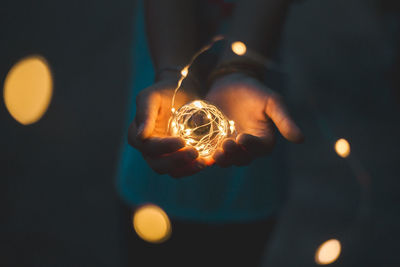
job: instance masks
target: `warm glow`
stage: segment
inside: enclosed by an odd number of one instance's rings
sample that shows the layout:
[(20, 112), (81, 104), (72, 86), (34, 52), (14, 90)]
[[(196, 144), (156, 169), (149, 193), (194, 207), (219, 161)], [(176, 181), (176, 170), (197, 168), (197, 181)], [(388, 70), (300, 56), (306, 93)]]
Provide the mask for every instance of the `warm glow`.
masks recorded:
[(151, 204), (147, 204), (137, 209), (134, 214), (133, 219), (133, 225), (136, 232), (142, 239), (148, 242), (155, 243), (160, 243), (166, 241), (169, 237), (171, 233), (171, 226), (170, 221), (166, 213), (159, 207), (155, 205)]
[(15, 64), (10, 70), (6, 77), (4, 85), (4, 90), (3, 94), (6, 107), (13, 118), (24, 125), (35, 123), (44, 115), (50, 103), (52, 94), (53, 85), (51, 72), (46, 60), (38, 56), (32, 56), (23, 59)]
[(341, 252), (341, 246), (340, 242), (336, 239), (333, 239), (326, 241), (318, 247), (315, 257), (315, 260), (317, 264), (324, 265), (332, 263), (338, 258)]
[(186, 77), (188, 73), (188, 66), (187, 66), (181, 70), (181, 75), (184, 77)]
[(335, 150), (337, 154), (341, 157), (346, 158), (350, 153), (350, 146), (349, 142), (345, 139), (342, 138), (342, 139), (337, 140), (335, 144)]
[(232, 51), (236, 54), (240, 56), (244, 55), (245, 54), (247, 49), (245, 44), (243, 42), (237, 41), (231, 44)]
[(203, 108), (203, 107), (200, 101), (194, 101), (193, 104), (195, 106), (198, 108), (201, 108), (199, 109)]
[(200, 157), (209, 157), (221, 144), (229, 132), (233, 135), (235, 132), (234, 121), (229, 122), (225, 115), (215, 106), (200, 100), (195, 100), (183, 106), (173, 113), (170, 119), (169, 126), (170, 131), (173, 136), (178, 136), (184, 139), (187, 145), (194, 147), (199, 153)]
[(230, 126), (230, 130), (231, 134), (235, 131), (234, 121), (230, 120), (229, 122)]

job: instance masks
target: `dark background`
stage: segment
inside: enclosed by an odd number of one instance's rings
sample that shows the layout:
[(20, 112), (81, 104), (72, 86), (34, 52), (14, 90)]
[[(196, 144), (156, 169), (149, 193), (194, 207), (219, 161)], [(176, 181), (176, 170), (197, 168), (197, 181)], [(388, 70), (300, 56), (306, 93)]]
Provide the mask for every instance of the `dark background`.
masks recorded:
[(49, 109), (39, 122), (28, 126), (21, 125), (9, 115), (2, 100), (0, 104), (0, 245), (0, 266), (121, 266), (117, 205), (118, 201), (114, 183), (114, 175), (126, 112), (125, 106), (130, 80), (131, 53), (134, 1), (119, 0), (115, 1), (41, 1), (1, 1), (0, 6), (0, 77), (2, 86), (9, 68), (19, 59), (29, 54), (40, 54), (47, 59), (52, 70), (54, 82), (54, 94)]
[[(109, 1), (9, 1), (0, 3), (0, 80), (2, 85), (9, 69), (18, 59), (31, 54), (40, 54), (48, 60), (52, 69), (54, 81), (54, 95), (48, 111), (39, 122), (29, 126), (21, 126), (8, 113), (2, 100), (0, 104), (0, 266), (124, 266), (125, 260), (124, 249), (121, 245), (120, 201), (115, 190), (114, 179), (127, 111), (127, 102), (131, 81), (134, 1), (121, 0)], [(288, 204), (283, 211), (277, 231), (272, 240), (266, 260), (267, 266), (315, 266), (314, 259), (315, 250), (323, 241), (333, 238), (339, 239), (344, 247), (340, 259), (331, 266), (400, 266), (398, 255), (400, 232), (400, 183), (398, 150), (400, 133), (398, 89), (392, 81), (399, 77), (396, 66), (399, 55), (397, 1), (331, 0), (309, 0), (296, 5), (291, 9), (283, 41), (282, 63), (286, 71), (288, 87), (286, 98), (293, 113), (306, 133), (307, 141), (303, 146), (289, 146), (290, 171), (292, 179)], [(351, 158), (347, 160), (340, 159), (333, 150), (334, 141), (341, 137), (348, 139), (352, 146)], [(362, 176), (371, 182), (367, 187), (359, 183), (360, 167)]]

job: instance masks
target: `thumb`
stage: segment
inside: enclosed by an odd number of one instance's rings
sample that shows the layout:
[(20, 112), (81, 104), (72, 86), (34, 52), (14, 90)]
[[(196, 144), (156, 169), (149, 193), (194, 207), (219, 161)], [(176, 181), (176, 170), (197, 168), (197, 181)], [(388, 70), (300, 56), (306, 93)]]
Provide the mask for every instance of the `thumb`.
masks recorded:
[(152, 133), (154, 129), (158, 113), (160, 106), (161, 99), (160, 95), (156, 92), (151, 92), (149, 93), (139, 93), (136, 100), (136, 116), (135, 120), (136, 120), (137, 129), (138, 129), (136, 134), (139, 139), (145, 139), (149, 137)]
[(270, 117), (278, 129), (281, 134), (288, 140), (295, 143), (302, 143), (304, 140), (304, 136), (302, 132), (291, 117), (279, 95), (274, 94), (268, 97), (265, 109), (265, 113)]

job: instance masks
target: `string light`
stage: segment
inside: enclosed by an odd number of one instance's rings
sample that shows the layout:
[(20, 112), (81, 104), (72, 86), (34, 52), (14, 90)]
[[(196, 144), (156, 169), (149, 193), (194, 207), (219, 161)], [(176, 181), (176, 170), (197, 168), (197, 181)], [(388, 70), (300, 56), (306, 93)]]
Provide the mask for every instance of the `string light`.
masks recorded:
[(211, 41), (211, 42), (203, 47), (193, 55), (189, 62), (181, 71), (181, 76), (178, 81), (177, 84), (176, 88), (174, 89), (174, 93), (171, 102), (172, 111), (173, 113), (175, 109), (174, 107), (176, 94), (181, 87), (183, 80), (188, 76), (189, 70), (189, 69), (193, 63), (197, 58), (199, 56), (203, 53), (210, 49), (215, 43), (224, 39), (224, 37), (220, 35), (216, 35)]
[(168, 126), (168, 131), (174, 136), (178, 136), (184, 139), (187, 145), (193, 147), (198, 150), (200, 156), (205, 157), (210, 156), (221, 144), (225, 138), (235, 133), (235, 126), (233, 121), (228, 120), (226, 116), (215, 106), (202, 100), (195, 100), (183, 106), (176, 110), (174, 106), (176, 93), (181, 87), (183, 80), (188, 76), (190, 67), (198, 56), (211, 48), (215, 42), (222, 40), (223, 36), (215, 36), (211, 42), (199, 50), (191, 59), (189, 63), (181, 71), (181, 75), (173, 94), (171, 106), (171, 117)]
[(212, 154), (221, 144), (226, 137), (235, 134), (235, 129), (234, 122), (228, 120), (224, 114), (216, 107), (204, 101), (196, 100), (183, 106), (173, 113), (170, 122), (171, 135), (179, 136), (185, 140), (186, 144), (193, 147), (198, 150), (200, 156), (206, 157)]
[[(218, 35), (212, 42), (201, 49), (192, 57), (189, 64), (184, 67), (181, 71), (181, 76), (178, 82), (172, 99), (171, 110), (172, 114), (168, 126), (172, 135), (179, 136), (185, 140), (186, 144), (194, 147), (199, 151), (199, 155), (205, 157), (211, 155), (220, 145), (225, 138), (230, 135), (236, 134), (234, 121), (228, 120), (226, 116), (216, 107), (206, 102), (200, 100), (196, 100), (189, 103), (176, 110), (174, 107), (174, 102), (177, 91), (181, 88), (183, 80), (188, 76), (190, 67), (196, 58), (201, 54), (211, 48), (215, 42), (224, 39)], [(315, 254), (315, 262), (320, 265), (325, 265), (330, 264), (336, 261), (340, 255), (342, 249), (340, 241), (336, 239), (330, 239), (320, 245)], [(235, 41), (231, 43), (231, 51), (239, 56), (245, 56), (270, 68), (279, 70), (279, 66), (274, 62), (251, 50), (247, 51), (246, 45), (243, 42)], [(348, 141), (342, 138), (335, 143), (335, 151), (341, 157), (345, 158), (349, 156), (350, 152), (350, 145)]]

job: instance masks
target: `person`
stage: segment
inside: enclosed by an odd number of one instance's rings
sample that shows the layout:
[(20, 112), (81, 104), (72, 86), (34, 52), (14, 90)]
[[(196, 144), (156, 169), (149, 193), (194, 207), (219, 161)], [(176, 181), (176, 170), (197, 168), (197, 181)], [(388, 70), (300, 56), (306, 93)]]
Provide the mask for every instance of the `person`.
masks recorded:
[[(220, 108), (227, 117), (235, 122), (238, 133), (237, 138), (227, 138), (209, 160), (199, 156), (197, 150), (185, 144), (181, 138), (170, 136), (166, 130), (171, 111), (171, 98), (182, 68), (205, 41), (223, 29), (223, 25), (230, 19), (227, 34), (229, 40), (239, 40), (245, 43), (248, 49), (269, 59), (275, 55), (281, 29), (290, 1), (275, 0), (261, 1), (256, 0), (227, 3), (223, 1), (163, 1), (149, 0), (144, 2), (148, 45), (154, 67), (155, 82), (146, 87), (152, 75), (149, 58), (144, 54), (146, 43), (141, 37), (141, 24), (137, 23), (136, 56), (135, 83), (136, 103), (131, 106), (137, 112), (129, 127), (128, 141), (136, 150), (124, 146), (118, 181), (118, 191), (130, 208), (146, 203), (153, 203), (164, 209), (173, 222), (173, 234), (170, 241), (155, 247), (141, 243), (133, 248), (131, 257), (146, 259), (148, 266), (156, 265), (160, 257), (152, 257), (148, 255), (159, 255), (170, 264), (181, 266), (208, 265), (256, 266), (274, 226), (277, 215), (284, 201), (287, 177), (281, 150), (270, 156), (276, 141), (275, 127), (285, 139), (300, 144), (304, 138), (301, 131), (289, 114), (281, 96), (266, 85), (264, 80), (265, 68), (252, 59), (240, 57), (230, 51), (228, 44), (219, 54), (218, 63), (208, 76), (210, 87), (198, 86), (204, 78), (191, 70), (175, 99), (177, 108), (195, 99), (205, 99)], [(220, 10), (214, 17), (209, 10)], [(221, 19), (222, 14), (228, 14), (228, 18)], [(138, 237), (131, 237), (139, 243)], [(229, 17), (231, 7), (233, 11)]]

